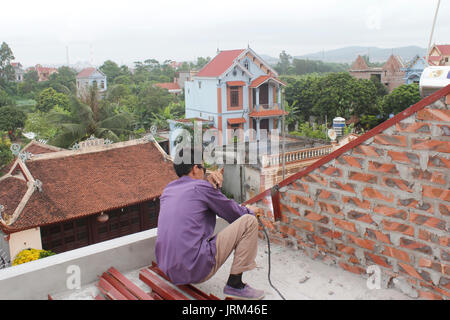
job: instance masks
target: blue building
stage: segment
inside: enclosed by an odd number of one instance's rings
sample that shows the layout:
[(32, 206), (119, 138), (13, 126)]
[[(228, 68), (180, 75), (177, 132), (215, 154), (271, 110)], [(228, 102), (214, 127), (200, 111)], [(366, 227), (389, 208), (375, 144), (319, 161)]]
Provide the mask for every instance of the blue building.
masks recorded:
[(245, 134), (236, 138), (242, 141), (260, 140), (262, 129), (269, 130), (275, 129), (280, 131), (280, 119), (284, 111), (281, 110), (281, 89), (284, 83), (279, 80), (277, 72), (251, 49), (252, 48), (221, 51), (189, 81), (185, 81), (185, 102), (186, 118), (198, 118), (210, 121), (219, 132), (218, 145), (228, 144), (235, 139), (234, 131), (239, 128), (248, 133), (248, 128), (253, 134)]
[(426, 58), (421, 57), (417, 54), (409, 63), (408, 62), (403, 70), (404, 72), (405, 70), (405, 75), (404, 79), (406, 84), (417, 83), (419, 83), (421, 75), (423, 71), (428, 65), (425, 59)]

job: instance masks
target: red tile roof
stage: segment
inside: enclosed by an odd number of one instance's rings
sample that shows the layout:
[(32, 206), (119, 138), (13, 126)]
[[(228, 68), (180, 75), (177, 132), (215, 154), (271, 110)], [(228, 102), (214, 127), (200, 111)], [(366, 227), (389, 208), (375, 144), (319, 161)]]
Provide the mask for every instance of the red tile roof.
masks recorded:
[(78, 73), (77, 78), (85, 78), (89, 77), (92, 73), (96, 71), (96, 68), (90, 67), (91, 68), (86, 68), (82, 70), (82, 71)]
[[(177, 178), (173, 168), (172, 162), (165, 160), (163, 155), (153, 143), (142, 140), (135, 140), (122, 143), (113, 144), (87, 150), (64, 151), (42, 155), (27, 161), (26, 165), (34, 179), (42, 181), (42, 192), (35, 190), (17, 219), (9, 226), (0, 223), (0, 228), (9, 233), (60, 222), (128, 206), (147, 201), (159, 196), (166, 185)], [(11, 216), (15, 209), (14, 205), (22, 200), (24, 191), (27, 188), (22, 181), (14, 178), (4, 178), (0, 183), (0, 204), (7, 203), (6, 214)]]
[(262, 75), (264, 76), (260, 76), (252, 81), (250, 85), (250, 88), (256, 88), (258, 87), (267, 81), (272, 80), (279, 83), (281, 85), (285, 85), (282, 81), (277, 78), (267, 75)]
[(237, 124), (246, 123), (246, 119), (244, 118), (231, 118), (226, 121), (230, 124)]
[(180, 86), (176, 83), (170, 82), (172, 83), (156, 83), (155, 85), (161, 88), (169, 90), (181, 90)]
[(225, 84), (227, 84), (227, 86), (244, 86), (247, 84), (243, 81), (229, 81)]
[(196, 77), (218, 77), (224, 73), (234, 62), (237, 57), (246, 50), (242, 49), (239, 49), (237, 50), (230, 50), (222, 51), (215, 57), (197, 73)]
[[(249, 114), (250, 117), (264, 117), (279, 116), (283, 115), (283, 112), (282, 110), (264, 110), (262, 111), (254, 111)], [(289, 113), (285, 112), (284, 113), (286, 115)]]
[(450, 55), (450, 45), (436, 45), (436, 46), (443, 55)]

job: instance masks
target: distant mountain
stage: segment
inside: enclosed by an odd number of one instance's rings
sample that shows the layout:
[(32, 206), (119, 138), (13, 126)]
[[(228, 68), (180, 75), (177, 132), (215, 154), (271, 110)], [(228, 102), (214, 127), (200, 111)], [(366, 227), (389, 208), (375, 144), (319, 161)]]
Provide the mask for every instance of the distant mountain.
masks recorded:
[(412, 46), (393, 48), (363, 47), (361, 46), (354, 46), (350, 47), (346, 47), (338, 49), (313, 53), (300, 56), (295, 56), (294, 58), (302, 59), (321, 60), (325, 62), (332, 62), (347, 63), (351, 64), (356, 59), (358, 55), (368, 55), (371, 62), (385, 62), (389, 57), (392, 54), (400, 56), (404, 62), (410, 61), (417, 54), (424, 56), (426, 55), (426, 49), (416, 46)]
[(266, 62), (271, 65), (276, 65), (278, 63), (279, 59), (274, 57), (272, 57), (268, 55), (261, 54), (260, 57)]

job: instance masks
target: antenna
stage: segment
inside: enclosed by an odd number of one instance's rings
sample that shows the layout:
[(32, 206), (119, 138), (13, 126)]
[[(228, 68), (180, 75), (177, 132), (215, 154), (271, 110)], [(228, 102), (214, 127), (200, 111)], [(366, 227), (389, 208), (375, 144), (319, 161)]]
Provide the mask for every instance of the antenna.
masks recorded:
[(90, 47), (90, 63), (93, 67), (93, 57), (94, 55), (93, 50), (93, 46), (91, 42)]
[(67, 44), (66, 49), (66, 55), (67, 67), (71, 66), (70, 65), (69, 60), (69, 47)]
[(434, 31), (436, 20), (440, 4), (440, 0), (438, 0), (438, 1), (434, 17), (433, 22), (432, 28), (428, 45), (427, 54), (427, 62), (429, 62), (429, 58), (430, 52), (431, 43)]

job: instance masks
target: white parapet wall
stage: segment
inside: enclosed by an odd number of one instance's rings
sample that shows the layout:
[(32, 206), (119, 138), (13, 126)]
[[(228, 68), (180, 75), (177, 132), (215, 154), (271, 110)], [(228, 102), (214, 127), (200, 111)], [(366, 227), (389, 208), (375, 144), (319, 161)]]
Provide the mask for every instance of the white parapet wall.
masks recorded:
[[(111, 267), (114, 267), (121, 272), (125, 272), (150, 265), (155, 259), (154, 251), (157, 233), (156, 228), (84, 247), (34, 261), (0, 270), (0, 300), (39, 300), (48, 298), (48, 294), (52, 295), (72, 289), (77, 283), (77, 277), (79, 276), (79, 285), (83, 286), (96, 281), (100, 275)], [(222, 230), (229, 223), (218, 217), (215, 232)]]

